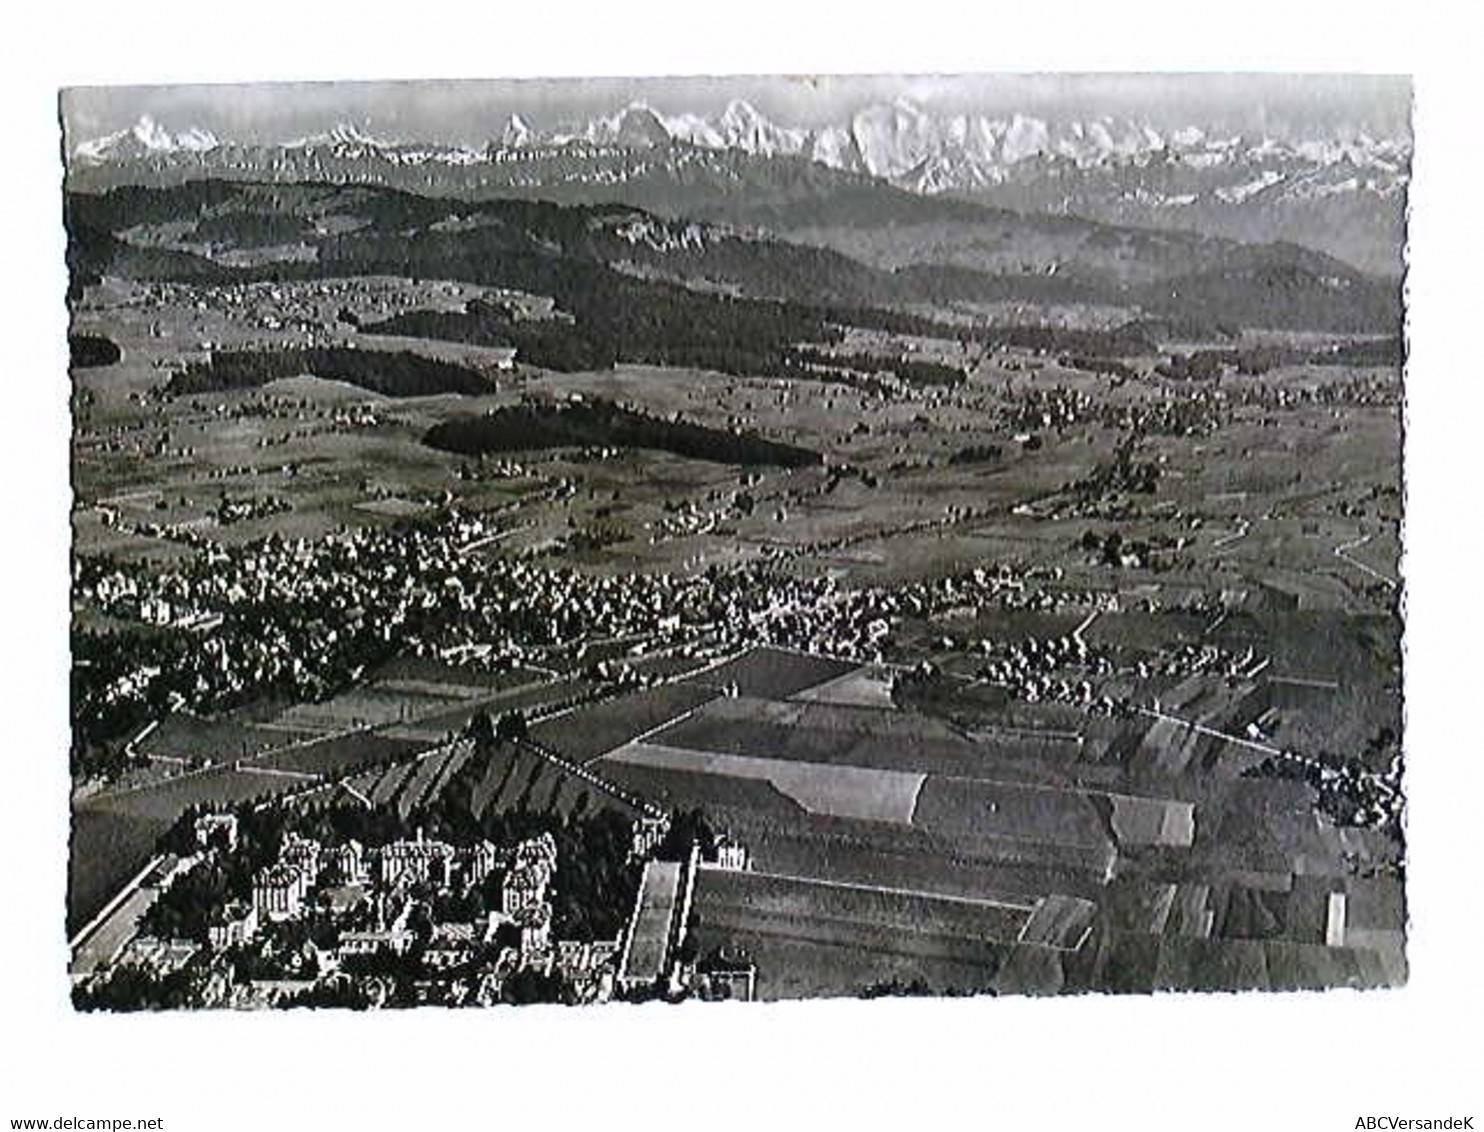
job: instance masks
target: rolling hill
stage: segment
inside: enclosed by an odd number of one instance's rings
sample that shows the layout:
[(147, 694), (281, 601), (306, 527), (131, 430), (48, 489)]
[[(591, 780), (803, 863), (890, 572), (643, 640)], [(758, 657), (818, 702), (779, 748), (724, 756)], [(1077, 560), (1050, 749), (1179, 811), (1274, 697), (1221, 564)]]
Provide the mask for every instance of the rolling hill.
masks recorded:
[[(743, 300), (804, 304), (822, 311), (845, 309), (905, 310), (927, 304), (1021, 301), (1098, 303), (1164, 319), (1354, 333), (1395, 334), (1400, 321), (1400, 285), (1355, 271), (1334, 258), (1290, 244), (1250, 245), (1192, 235), (1122, 228), (1062, 217), (1028, 217), (960, 202), (917, 197), (880, 185), (859, 185), (860, 209), (841, 211), (827, 227), (801, 230), (799, 243), (727, 223), (667, 218), (623, 203), (564, 206), (545, 200), (459, 200), (368, 186), (245, 183), (207, 180), (162, 187), (124, 186), (100, 193), (69, 192), (65, 205), (73, 279), (87, 281), (105, 273), (200, 283), (392, 273), (510, 286), (559, 298), (602, 288), (631, 296), (640, 291), (686, 292), (686, 304), (746, 306)], [(250, 267), (233, 256), (246, 250), (260, 253)], [(904, 217), (930, 215), (938, 218), (906, 224)]]

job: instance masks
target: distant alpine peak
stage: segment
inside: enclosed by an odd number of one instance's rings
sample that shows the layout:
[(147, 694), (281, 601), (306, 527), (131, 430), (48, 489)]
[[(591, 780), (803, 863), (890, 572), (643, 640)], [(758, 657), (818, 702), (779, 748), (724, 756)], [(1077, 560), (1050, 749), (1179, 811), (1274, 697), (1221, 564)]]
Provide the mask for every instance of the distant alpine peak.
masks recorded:
[(771, 121), (745, 100), (735, 99), (729, 103), (716, 125), (717, 130), (727, 148), (741, 149), (761, 156), (796, 155), (804, 152), (811, 142), (811, 130), (786, 128)]
[(380, 148), (389, 144), (374, 137), (353, 123), (342, 122), (334, 125), (323, 132), (299, 138), (286, 143), (283, 148), (294, 149), (309, 149), (321, 146), (339, 147)]
[(112, 134), (79, 143), (73, 151), (76, 157), (85, 161), (99, 162), (132, 160), (150, 156), (180, 153), (202, 153), (216, 148), (220, 143), (214, 135), (207, 131), (193, 127), (179, 133), (172, 133), (148, 114), (143, 114), (136, 123)]
[(657, 112), (645, 102), (635, 100), (609, 115), (597, 117), (575, 130), (559, 130), (546, 135), (537, 134), (534, 130), (523, 138), (522, 145), (547, 144), (563, 145), (590, 144), (623, 148), (646, 148), (669, 145), (673, 140), (673, 135)]
[(508, 118), (502, 131), (500, 141), (505, 148), (520, 148), (530, 143), (535, 136), (535, 132), (526, 120), (518, 113), (512, 113)]
[(612, 140), (618, 145), (644, 147), (669, 145), (673, 139), (671, 133), (658, 113), (650, 106), (641, 102), (635, 102), (625, 107), (617, 116)]

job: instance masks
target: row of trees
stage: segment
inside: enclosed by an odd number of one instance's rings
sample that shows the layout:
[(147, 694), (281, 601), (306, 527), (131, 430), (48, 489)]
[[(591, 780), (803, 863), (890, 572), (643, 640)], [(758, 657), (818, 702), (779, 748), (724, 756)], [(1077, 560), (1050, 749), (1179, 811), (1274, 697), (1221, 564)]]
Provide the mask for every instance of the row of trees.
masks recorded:
[(409, 397), (453, 393), (473, 395), (489, 392), (491, 382), (474, 368), (405, 351), (382, 351), (344, 347), (312, 347), (269, 350), (241, 350), (217, 352), (207, 361), (192, 363), (171, 379), (166, 389), (172, 396), (257, 388), (274, 380), (305, 374), (349, 383), (386, 396)]
[(90, 334), (76, 334), (69, 337), (70, 365), (73, 369), (106, 366), (118, 362), (122, 356), (121, 348), (106, 336)]

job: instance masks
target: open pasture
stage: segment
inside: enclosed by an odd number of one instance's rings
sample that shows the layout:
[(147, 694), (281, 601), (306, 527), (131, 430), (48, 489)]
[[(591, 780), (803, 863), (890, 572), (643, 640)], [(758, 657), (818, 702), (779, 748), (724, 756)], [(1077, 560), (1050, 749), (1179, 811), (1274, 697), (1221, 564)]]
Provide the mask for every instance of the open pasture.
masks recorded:
[(1105, 796), (1111, 811), (1109, 823), (1119, 846), (1150, 846), (1187, 847), (1193, 844), (1195, 834), (1196, 808), (1193, 802), (1114, 794)]
[(686, 678), (683, 682), (719, 690), (735, 684), (739, 696), (763, 699), (783, 699), (851, 672), (855, 666), (833, 658), (770, 647), (752, 648), (736, 657)]
[(252, 757), (302, 739), (312, 734), (308, 729), (296, 732), (292, 729), (260, 727), (226, 718), (207, 718), (178, 711), (168, 716), (134, 746), (139, 754), (198, 762), (219, 762), (229, 759)]
[(729, 870), (703, 864), (697, 878), (697, 890), (716, 902), (754, 909), (759, 913), (784, 917), (804, 915), (848, 920), (894, 928), (1009, 941), (1017, 937), (1034, 910), (1035, 904), (1008, 900), (986, 900), (951, 897), (892, 886), (821, 881), (813, 878), (747, 870)]
[(698, 751), (644, 743), (630, 743), (609, 754), (602, 764), (619, 763), (763, 781), (810, 812), (873, 821), (911, 823), (924, 775), (897, 771), (780, 760)]
[(456, 706), (461, 702), (460, 697), (437, 695), (405, 689), (393, 691), (383, 687), (365, 686), (348, 691), (323, 702), (297, 705), (279, 717), (283, 724), (300, 731), (342, 732), (353, 729), (375, 727), (418, 720)]
[(801, 805), (766, 780), (709, 773), (688, 769), (683, 770), (605, 759), (596, 766), (607, 781), (669, 809), (701, 809), (720, 818), (735, 812), (757, 815), (774, 814), (796, 814), (802, 811)]
[(1003, 953), (1027, 915), (1025, 909), (963, 904), (856, 888), (839, 888), (791, 879), (704, 870), (698, 879), (695, 894), (696, 940), (703, 951), (716, 947), (741, 948), (759, 965), (759, 996), (766, 999), (812, 995), (856, 995), (866, 988), (891, 982), (908, 984), (920, 979), (939, 992), (969, 993), (989, 989)]
[(957, 899), (883, 886), (823, 882), (809, 878), (745, 871), (729, 871), (706, 867), (698, 874), (695, 888), (699, 913), (717, 915), (725, 909), (776, 924), (808, 921), (884, 929), (889, 932), (970, 941), (1014, 942), (1032, 916), (1032, 908), (1025, 904)]
[(936, 993), (973, 993), (989, 989), (1008, 945), (997, 942), (1025, 913), (976, 908), (945, 929), (935, 926), (933, 914), (918, 922), (910, 917), (926, 914), (921, 902), (910, 909), (876, 893), (847, 890), (827, 897), (831, 912), (811, 912), (806, 901), (820, 896), (823, 886), (809, 886), (809, 898), (795, 911), (764, 911), (753, 904), (768, 886), (767, 900), (795, 904), (784, 891), (790, 882), (705, 871), (696, 882), (696, 942), (702, 952), (718, 946), (746, 952), (758, 965), (758, 998), (857, 996), (866, 988), (923, 982)]
[(858, 997), (867, 990), (923, 984), (933, 993), (972, 994), (992, 991), (1003, 953), (1011, 949), (984, 943), (961, 958), (945, 957), (941, 947), (932, 956), (901, 951), (901, 937), (858, 929), (853, 940), (842, 941), (818, 930), (811, 939), (783, 928), (777, 932), (751, 927), (740, 917), (732, 922), (699, 921), (694, 937), (702, 953), (718, 947), (744, 951), (758, 966), (756, 997), (765, 1001), (826, 997)]
[(1096, 859), (1108, 850), (1112, 837), (1092, 798), (1084, 793), (1047, 786), (934, 776), (927, 779), (919, 793), (912, 820), (918, 829), (948, 836), (999, 839), (1031, 846), (1049, 846), (1089, 850), (1089, 859)]
[(808, 702), (883, 709), (893, 709), (895, 705), (892, 698), (893, 675), (888, 671), (875, 668), (862, 668), (835, 679), (798, 693), (795, 698)]
[(254, 770), (250, 764), (239, 770), (229, 765), (188, 772), (141, 788), (96, 796), (83, 805), (90, 808), (104, 809), (163, 822), (162, 829), (193, 805), (226, 805), (263, 798), (303, 788), (313, 784), (311, 779), (294, 774), (286, 776), (267, 769)]
[(1059, 950), (1077, 950), (1091, 931), (1098, 907), (1091, 901), (1057, 894), (1052, 894), (1040, 899), (1021, 929), (1017, 942), (1053, 947)]
[(405, 756), (415, 749), (415, 745), (389, 738), (379, 733), (366, 732), (334, 735), (318, 739), (312, 738), (270, 752), (241, 765), (245, 766), (329, 777), (338, 776), (360, 767), (389, 761)]
[(453, 705), (418, 718), (414, 721), (386, 726), (381, 733), (388, 737), (426, 743), (438, 742), (467, 727), (475, 710), (483, 710), (494, 716), (511, 711), (522, 711), (528, 716), (565, 709), (574, 700), (584, 697), (595, 688), (594, 682), (585, 677), (570, 677), (536, 683), (524, 683), (494, 691), (479, 699), (456, 699)]
[(150, 859), (156, 840), (170, 826), (168, 821), (105, 807), (84, 804), (75, 806), (72, 813), (68, 879), (66, 926), (69, 936), (89, 922)]

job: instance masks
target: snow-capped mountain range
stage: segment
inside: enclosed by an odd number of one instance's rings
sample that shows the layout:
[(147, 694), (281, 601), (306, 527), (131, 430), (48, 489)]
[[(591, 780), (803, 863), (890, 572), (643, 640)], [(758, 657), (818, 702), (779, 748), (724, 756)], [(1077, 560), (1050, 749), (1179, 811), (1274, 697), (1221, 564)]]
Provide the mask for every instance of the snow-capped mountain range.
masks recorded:
[(221, 143), (214, 134), (196, 127), (174, 135), (150, 116), (145, 114), (135, 125), (102, 137), (79, 143), (72, 152), (77, 161), (97, 164), (126, 161), (178, 153), (204, 153), (218, 148)]
[[(905, 188), (927, 193), (984, 189), (1012, 180), (1017, 166), (1033, 161), (1069, 163), (1079, 169), (1164, 163), (1200, 170), (1272, 161), (1290, 161), (1317, 167), (1344, 164), (1362, 187), (1381, 192), (1393, 191), (1405, 178), (1411, 147), (1401, 139), (1375, 139), (1362, 132), (1350, 137), (1284, 141), (1215, 135), (1196, 125), (1165, 132), (1136, 121), (1103, 118), (1056, 123), (1018, 113), (1008, 118), (966, 114), (934, 116), (906, 99), (857, 111), (848, 123), (813, 129), (776, 124), (745, 101), (733, 100), (720, 115), (667, 114), (640, 102), (574, 127), (538, 130), (518, 114), (511, 114), (485, 149), (380, 140), (355, 125), (341, 124), (324, 133), (285, 142), (283, 148), (304, 149), (322, 145), (341, 150), (422, 150), (429, 158), (466, 162), (494, 150), (587, 145), (639, 148), (680, 144), (766, 156), (798, 156), (841, 170), (866, 173)], [(76, 145), (72, 153), (79, 162), (100, 163), (176, 153), (203, 154), (224, 145), (214, 134), (196, 127), (175, 134), (147, 115), (130, 128)]]
[(1359, 185), (1380, 192), (1394, 191), (1406, 174), (1410, 145), (1399, 139), (1375, 139), (1362, 132), (1349, 137), (1283, 141), (1218, 135), (1195, 124), (1163, 133), (1146, 123), (1108, 118), (1053, 123), (1019, 113), (1007, 118), (962, 113), (936, 116), (905, 99), (861, 109), (846, 123), (814, 129), (779, 125), (742, 100), (733, 100), (721, 114), (709, 118), (691, 114), (668, 115), (641, 102), (573, 128), (538, 131), (518, 115), (512, 115), (498, 135), (503, 149), (581, 144), (643, 146), (681, 143), (712, 149), (735, 149), (762, 156), (801, 156), (836, 169), (869, 174), (918, 192), (956, 192), (989, 188), (1014, 179), (1017, 167), (1029, 162), (1066, 163), (1080, 170), (1113, 166), (1171, 164), (1202, 170), (1261, 162), (1288, 161), (1310, 166), (1348, 165)]
[(559, 176), (566, 187), (585, 178), (595, 185), (621, 186), (629, 176), (653, 177), (669, 161), (677, 178), (707, 152), (726, 159), (803, 160), (854, 178), (869, 177), (915, 194), (966, 198), (1028, 212), (1068, 213), (1114, 223), (1194, 230), (1251, 240), (1295, 240), (1342, 256), (1370, 270), (1398, 271), (1411, 142), (1364, 134), (1283, 140), (1220, 133), (1200, 124), (1161, 130), (1144, 121), (1108, 118), (1053, 122), (1021, 113), (1000, 117), (967, 113), (937, 114), (905, 99), (863, 107), (846, 121), (812, 128), (779, 124), (740, 99), (715, 114), (667, 113), (640, 101), (585, 121), (541, 128), (516, 113), (491, 128), (489, 141), (481, 146), (383, 139), (353, 124), (272, 146), (237, 144), (197, 128), (175, 133), (147, 116), (132, 127), (74, 146), (69, 171), (81, 182), (116, 182), (133, 166), (198, 175), (328, 175), (348, 163), (362, 168), (355, 176), (375, 179), (366, 166), (417, 173), (418, 183), (430, 182), (441, 165), (484, 189), (508, 186), (531, 192)]

